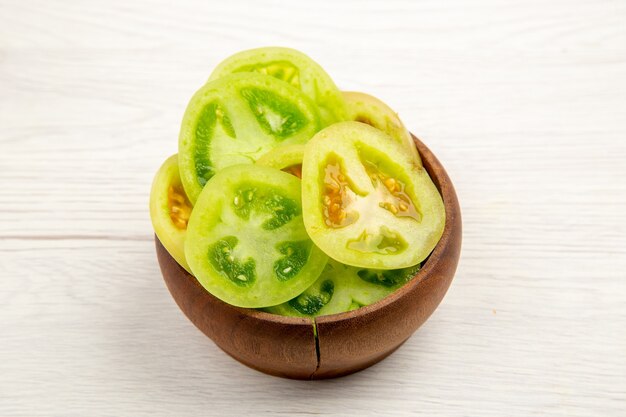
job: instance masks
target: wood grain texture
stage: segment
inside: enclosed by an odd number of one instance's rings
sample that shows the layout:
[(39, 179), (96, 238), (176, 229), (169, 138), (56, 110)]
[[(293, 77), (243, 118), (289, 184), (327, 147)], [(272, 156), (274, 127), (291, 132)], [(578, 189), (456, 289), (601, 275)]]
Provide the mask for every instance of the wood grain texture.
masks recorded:
[[(174, 7), (171, 2), (0, 0), (0, 403), (1, 416), (219, 415), (298, 416), (312, 415), (373, 416), (423, 415), (482, 416), (622, 416), (626, 407), (626, 119), (626, 3), (618, 0), (407, 1), (281, 2), (275, 0), (214, 2), (188, 1)], [(265, 376), (230, 360), (183, 317), (164, 286), (155, 258), (147, 201), (152, 177), (163, 160), (175, 151), (179, 126), (186, 103), (220, 59), (239, 49), (272, 44), (300, 48), (323, 65), (342, 89), (368, 92), (386, 101), (443, 162), (456, 187), (464, 218), (463, 250), (456, 277), (440, 307), (421, 329), (387, 360), (358, 374), (332, 381), (296, 382)]]

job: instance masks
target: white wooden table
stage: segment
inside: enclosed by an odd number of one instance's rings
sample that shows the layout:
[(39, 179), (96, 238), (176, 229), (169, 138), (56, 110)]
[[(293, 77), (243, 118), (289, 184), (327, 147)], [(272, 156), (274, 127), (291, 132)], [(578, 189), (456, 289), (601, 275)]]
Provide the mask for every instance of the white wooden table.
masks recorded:
[[(626, 416), (626, 3), (621, 0), (535, 0), (455, 2), (428, 1), (258, 2), (171, 2), (0, 0), (0, 416), (305, 416), (312, 415), (371, 416), (425, 415), (480, 416)], [(464, 243), (458, 273), (439, 310), (401, 349), (380, 364), (350, 377), (322, 382), (299, 382), (270, 377), (248, 369), (226, 356), (182, 315), (166, 290), (156, 262), (147, 202), (152, 176), (164, 158), (176, 152), (178, 128), (187, 101), (221, 59), (239, 50), (266, 45), (292, 46), (308, 53), (324, 66), (342, 88), (369, 92), (387, 101), (442, 160), (457, 187), (464, 215)]]

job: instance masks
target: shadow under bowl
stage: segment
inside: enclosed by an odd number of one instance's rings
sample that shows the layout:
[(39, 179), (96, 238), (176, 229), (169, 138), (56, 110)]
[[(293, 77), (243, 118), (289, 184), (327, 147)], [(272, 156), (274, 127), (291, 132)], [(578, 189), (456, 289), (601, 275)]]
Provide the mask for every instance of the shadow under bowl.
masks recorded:
[(377, 363), (394, 351), (424, 323), (441, 302), (453, 278), (459, 260), (462, 236), (462, 226), (460, 208), (454, 188), (444, 168), (433, 154), (421, 141), (414, 137), (425, 168), (442, 195), (446, 213), (446, 223), (442, 237), (414, 278), (389, 296), (373, 304), (345, 313), (318, 317), (314, 319), (279, 316), (256, 310), (236, 307), (223, 302), (206, 291), (193, 276), (180, 266), (155, 237), (157, 255), (163, 277), (172, 296), (180, 308), (193, 324), (212, 340), (225, 352), (243, 364), (267, 374), (296, 379), (320, 379), (336, 377), (356, 372)]

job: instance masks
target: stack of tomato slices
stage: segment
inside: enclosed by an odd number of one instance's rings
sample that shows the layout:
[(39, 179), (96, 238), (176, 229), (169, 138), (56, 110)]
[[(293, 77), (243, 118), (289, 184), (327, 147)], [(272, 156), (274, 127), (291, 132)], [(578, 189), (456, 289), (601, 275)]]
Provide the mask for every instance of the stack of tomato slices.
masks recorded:
[(423, 166), (411, 136), (394, 111), (376, 98), (362, 93), (341, 92), (323, 69), (305, 54), (289, 48), (260, 48), (237, 53), (216, 66), (207, 83), (194, 94), (186, 110), (180, 132), (178, 154), (167, 159), (158, 172), (152, 186), (150, 208), (154, 229), (163, 246), (206, 290), (223, 301), (239, 307), (258, 308), (280, 315), (310, 317), (345, 312), (379, 301), (413, 278), (444, 232), (445, 214), (442, 198)]

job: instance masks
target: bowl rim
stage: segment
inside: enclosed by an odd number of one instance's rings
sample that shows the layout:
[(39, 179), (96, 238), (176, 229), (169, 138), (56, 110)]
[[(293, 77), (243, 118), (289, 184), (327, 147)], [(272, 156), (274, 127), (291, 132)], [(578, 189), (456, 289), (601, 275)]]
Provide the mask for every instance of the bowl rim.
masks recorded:
[[(443, 201), (446, 215), (446, 220), (442, 236), (432, 251), (422, 264), (421, 268), (412, 279), (389, 295), (374, 303), (351, 311), (313, 317), (300, 317), (284, 316), (267, 312), (257, 309), (239, 307), (224, 303), (244, 315), (250, 316), (256, 319), (284, 325), (309, 325), (319, 323), (330, 324), (365, 316), (388, 306), (411, 293), (419, 286), (436, 274), (432, 273), (450, 244), (454, 225), (453, 218), (458, 214), (457, 197), (452, 184), (443, 166), (437, 158), (423, 142), (413, 134), (411, 135), (418, 150), (424, 166), (439, 191)], [(187, 274), (197, 281), (193, 274)]]

